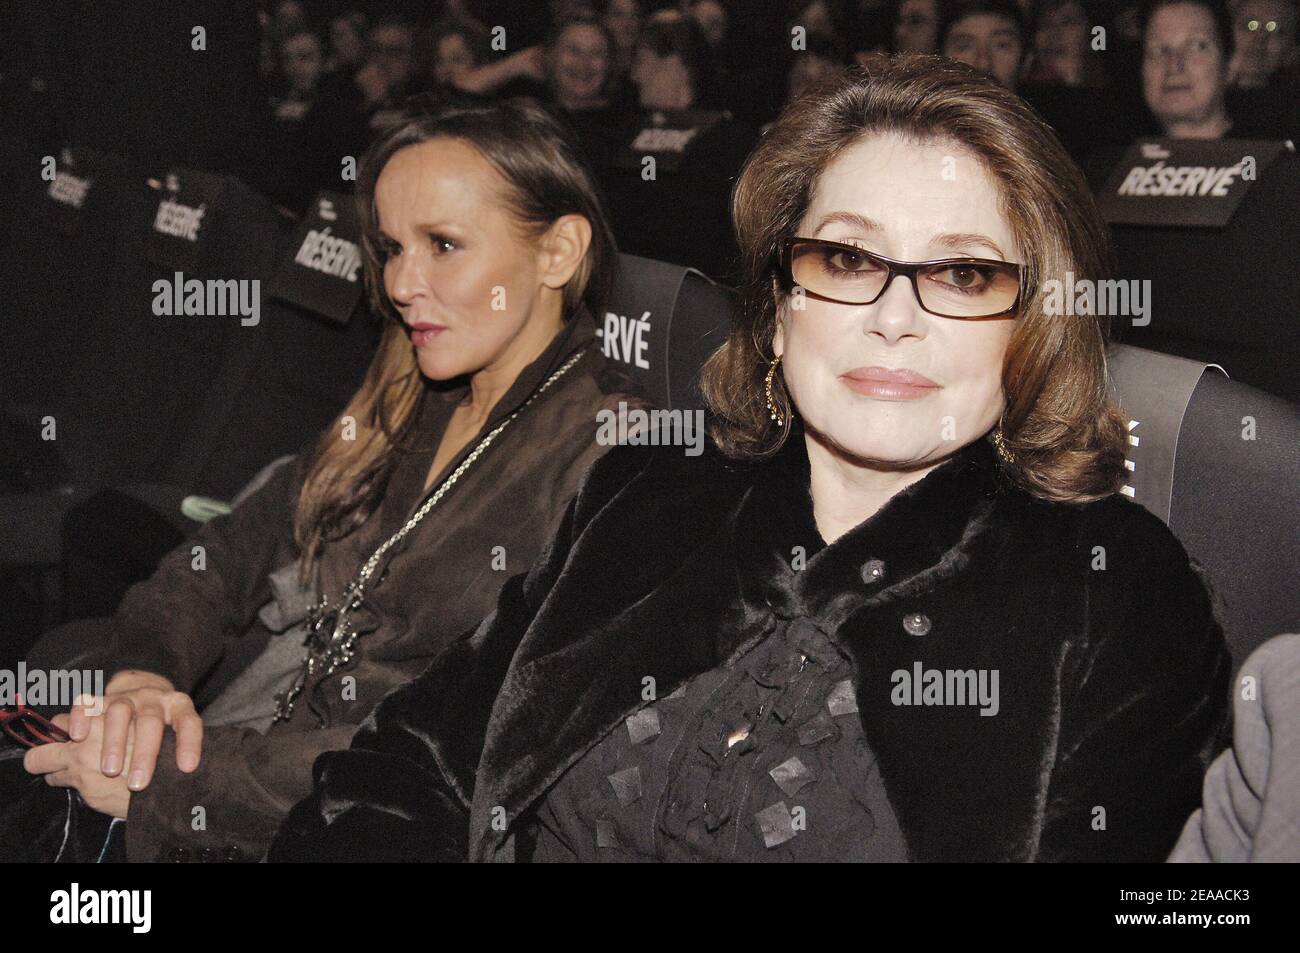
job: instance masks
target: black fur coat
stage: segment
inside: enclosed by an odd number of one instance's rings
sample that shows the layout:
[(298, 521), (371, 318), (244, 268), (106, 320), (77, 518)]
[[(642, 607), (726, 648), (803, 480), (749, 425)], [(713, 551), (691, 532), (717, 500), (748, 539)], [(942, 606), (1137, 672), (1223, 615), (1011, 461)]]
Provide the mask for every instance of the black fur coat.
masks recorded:
[[(391, 693), (359, 731), (349, 751), (323, 754), (316, 762), (314, 793), (293, 810), (272, 847), (270, 860), (521, 860), (529, 857), (534, 827), (530, 812), (562, 772), (646, 701), (646, 675), (660, 698), (691, 677), (735, 658), (784, 618), (807, 617), (846, 646), (853, 660), (860, 717), (914, 861), (1163, 860), (1198, 801), (1204, 767), (1224, 742), (1229, 658), (1206, 592), (1181, 545), (1161, 521), (1121, 495), (1085, 505), (1043, 503), (1007, 486), (988, 440), (976, 441), (892, 499), (879, 513), (826, 546), (814, 525), (804, 438), (797, 430), (778, 456), (757, 466), (727, 463), (710, 443), (703, 456), (687, 457), (679, 447), (616, 447), (594, 464), (547, 551), (530, 572), (506, 583), (495, 612), (445, 652), (418, 680)], [(917, 672), (997, 671), (997, 712), (989, 717), (970, 704), (900, 704), (896, 672)]]

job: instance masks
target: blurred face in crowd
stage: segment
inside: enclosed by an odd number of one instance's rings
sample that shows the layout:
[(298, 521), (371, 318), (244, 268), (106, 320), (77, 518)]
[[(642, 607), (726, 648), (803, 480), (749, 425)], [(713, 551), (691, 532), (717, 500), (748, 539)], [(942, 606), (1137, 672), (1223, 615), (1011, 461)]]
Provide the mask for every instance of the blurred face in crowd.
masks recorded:
[(442, 85), (449, 85), (455, 76), (475, 66), (474, 56), (465, 37), (458, 33), (451, 33), (440, 38), (437, 42), (435, 50), (435, 60), (433, 68), (433, 75), (436, 82)]
[(629, 51), (634, 49), (640, 32), (641, 16), (637, 0), (611, 0), (607, 8), (604, 19), (605, 25), (612, 35), (620, 49)]
[(942, 55), (968, 64), (991, 76), (1011, 90), (1016, 87), (1024, 50), (1022, 38), (1016, 24), (1006, 17), (991, 13), (979, 13), (961, 18), (949, 28)]
[(349, 19), (341, 16), (334, 19), (331, 24), (330, 38), (333, 54), (340, 63), (347, 65), (357, 65), (364, 59), (366, 51), (364, 39)]
[(574, 24), (563, 31), (557, 39), (552, 52), (553, 78), (557, 100), (567, 108), (581, 108), (596, 105), (603, 101), (603, 94), (609, 74), (611, 51), (605, 36), (600, 30), (589, 24)]
[(680, 55), (674, 52), (662, 57), (654, 50), (644, 45), (637, 48), (629, 76), (638, 88), (640, 105), (646, 109), (675, 110), (690, 108), (694, 101), (694, 90), (689, 71)]
[(795, 56), (788, 78), (788, 100), (794, 100), (818, 82), (841, 68), (837, 63), (826, 57), (810, 52), (802, 52)]
[[(402, 148), (385, 165), (375, 185), (375, 205), (384, 260), (383, 275), (385, 291), (410, 332), (420, 370), (431, 379), (446, 380), (490, 366), (507, 353), (533, 317), (543, 284), (551, 280), (539, 241), (526, 237), (509, 209), (507, 182), (485, 157), (462, 139), (440, 138)], [(575, 268), (587, 248), (584, 243), (574, 263)]]
[(690, 8), (691, 15), (696, 22), (710, 47), (715, 49), (721, 46), (725, 38), (729, 23), (726, 11), (718, 0), (697, 0)]
[(1205, 7), (1194, 3), (1178, 3), (1159, 8), (1150, 19), (1145, 35), (1142, 71), (1144, 94), (1148, 107), (1169, 134), (1178, 135), (1180, 126), (1193, 126), (1210, 122), (1223, 115), (1227, 64), (1216, 34), (1213, 17)]
[(1088, 17), (1081, 4), (1073, 0), (1067, 0), (1054, 6), (1042, 15), (1035, 40), (1036, 47), (1041, 53), (1051, 56), (1075, 54), (1083, 51), (1088, 44), (1089, 26)]
[(1235, 50), (1232, 73), (1239, 85), (1251, 87), (1263, 86), (1278, 69), (1292, 65), (1297, 57), (1296, 39), (1297, 5), (1287, 0), (1242, 0), (1234, 6), (1234, 20)]
[(900, 53), (936, 53), (938, 45), (938, 32), (939, 22), (935, 0), (905, 0), (900, 7), (894, 31), (895, 50)]
[[(786, 299), (779, 312), (772, 353), (781, 355), (785, 383), (809, 434), (818, 443), (848, 457), (883, 469), (917, 469), (934, 463), (983, 435), (1000, 419), (1004, 401), (1001, 383), (1003, 358), (1015, 321), (1007, 318), (968, 320), (934, 316), (921, 308), (908, 279), (898, 275), (873, 304), (842, 304), (805, 294), (802, 311)], [(893, 259), (914, 262), (963, 257), (1022, 262), (1012, 229), (1001, 212), (1001, 190), (980, 161), (956, 143), (939, 140), (918, 142), (891, 133), (868, 135), (839, 155), (820, 176), (796, 235), (855, 245)], [(881, 371), (910, 372), (912, 385), (894, 389), (853, 382)], [(854, 261), (826, 263), (853, 272)], [(961, 285), (971, 276), (953, 272), (953, 281)]]
[(414, 67), (412, 52), (413, 38), (409, 28), (398, 25), (382, 25), (372, 30), (370, 38), (370, 60), (378, 69), (384, 80), (390, 87), (399, 85), (407, 81), (412, 74)]
[(294, 92), (303, 95), (310, 94), (316, 87), (323, 69), (323, 54), (319, 40), (311, 33), (300, 33), (287, 38), (281, 48), (281, 66), (286, 79)]
[(284, 0), (275, 6), (275, 21), (279, 32), (283, 34), (304, 28), (306, 22), (305, 13), (300, 3), (295, 0)]

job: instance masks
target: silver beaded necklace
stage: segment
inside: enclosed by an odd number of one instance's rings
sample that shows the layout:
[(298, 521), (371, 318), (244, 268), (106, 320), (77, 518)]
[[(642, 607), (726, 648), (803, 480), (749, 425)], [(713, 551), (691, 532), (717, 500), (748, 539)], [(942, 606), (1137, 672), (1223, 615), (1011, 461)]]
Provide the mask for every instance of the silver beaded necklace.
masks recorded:
[(355, 644), (359, 635), (352, 623), (352, 615), (364, 604), (365, 588), (384, 555), (408, 535), (438, 503), (503, 430), (539, 396), (582, 358), (585, 348), (574, 355), (541, 384), (525, 403), (488, 433), (404, 524), (375, 551), (346, 586), (337, 606), (325, 596), (309, 611), (305, 620), (307, 635), (303, 644), (308, 649), (295, 681), (287, 690), (276, 695), (276, 709), (273, 723), (290, 719), (299, 696), (310, 679), (319, 672), (324, 679), (353, 662), (356, 653)]

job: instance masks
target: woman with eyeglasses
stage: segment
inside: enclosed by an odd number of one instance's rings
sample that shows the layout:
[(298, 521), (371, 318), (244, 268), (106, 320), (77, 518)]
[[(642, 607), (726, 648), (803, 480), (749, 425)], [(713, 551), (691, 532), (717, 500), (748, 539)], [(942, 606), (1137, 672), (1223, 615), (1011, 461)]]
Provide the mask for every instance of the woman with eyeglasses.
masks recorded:
[(1229, 658), (1205, 590), (1168, 527), (1122, 494), (1127, 427), (1106, 393), (1104, 321), (1055, 313), (1049, 283), (1104, 275), (1107, 238), (1081, 176), (1050, 132), (1012, 92), (963, 64), (914, 56), (872, 60), (789, 106), (747, 161), (732, 204), (746, 274), (730, 337), (704, 367), (703, 386), (715, 414), (708, 450), (694, 458), (673, 447), (617, 447), (592, 468), (543, 559), (504, 588), (495, 612), (412, 683), (387, 697), (347, 750), (317, 759), (314, 794), (294, 809), (274, 842), (270, 859), (1070, 861), (1164, 859), (1198, 800), (1204, 767), (1222, 743)]

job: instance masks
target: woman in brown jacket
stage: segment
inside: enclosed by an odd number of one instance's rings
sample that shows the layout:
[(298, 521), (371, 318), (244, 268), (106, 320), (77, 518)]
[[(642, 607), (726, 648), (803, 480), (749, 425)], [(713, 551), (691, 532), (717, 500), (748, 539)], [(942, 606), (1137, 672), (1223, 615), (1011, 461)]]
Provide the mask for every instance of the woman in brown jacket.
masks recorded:
[[(603, 451), (595, 436), (598, 411), (642, 404), (592, 342), (616, 257), (613, 240), (590, 177), (563, 132), (542, 113), (524, 105), (439, 102), (417, 103), (370, 148), (358, 181), (371, 304), (388, 324), (363, 386), (328, 430), (228, 515), (212, 521), (166, 557), (152, 578), (130, 589), (115, 616), (103, 716), (76, 707), (63, 721), (75, 741), (35, 748), (24, 759), (28, 771), (69, 789), (102, 815), (125, 819), (125, 847), (129, 860), (259, 858), (288, 808), (311, 790), (311, 764), (322, 751), (345, 748), (358, 725), (387, 691), (415, 677), (441, 649), (490, 613), (503, 582), (535, 562), (587, 468)], [(227, 638), (262, 627), (278, 633), (250, 672), (213, 706), (222, 716), (201, 721), (189, 695), (221, 658)], [(14, 838), (12, 829), (0, 841), (34, 844), (41, 838)]]

